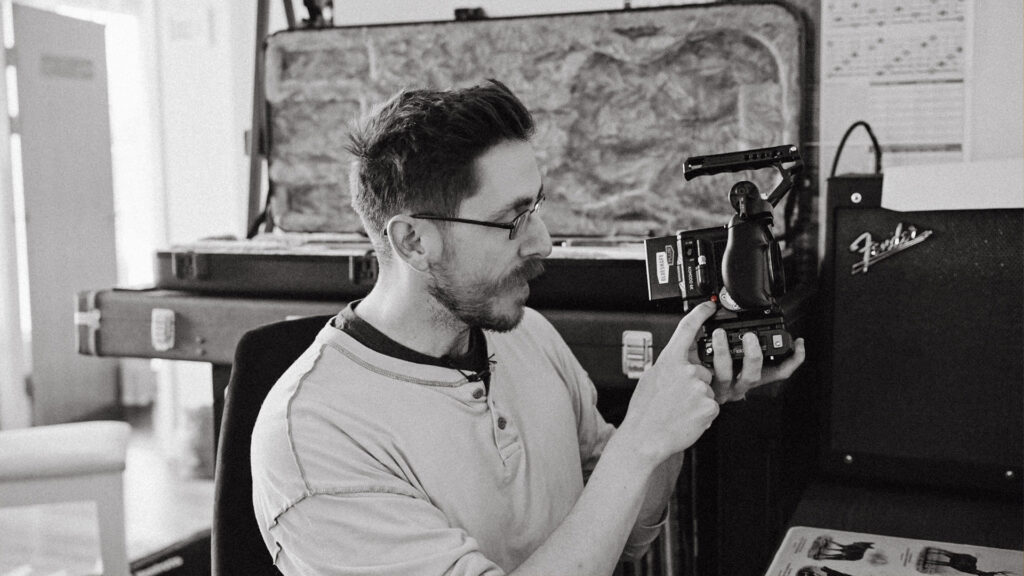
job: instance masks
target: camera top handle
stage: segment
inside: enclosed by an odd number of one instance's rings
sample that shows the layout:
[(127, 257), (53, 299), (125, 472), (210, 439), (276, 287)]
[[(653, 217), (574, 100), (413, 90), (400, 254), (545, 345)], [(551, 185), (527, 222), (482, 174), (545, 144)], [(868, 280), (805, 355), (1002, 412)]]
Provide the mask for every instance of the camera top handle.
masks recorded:
[[(793, 144), (773, 147), (711, 155), (690, 157), (686, 160), (684, 176), (687, 181), (702, 176), (775, 166), (783, 179), (768, 197), (767, 201), (774, 207), (794, 186), (793, 178), (802, 171), (803, 165), (798, 148)], [(787, 168), (782, 165), (790, 162), (794, 163)]]

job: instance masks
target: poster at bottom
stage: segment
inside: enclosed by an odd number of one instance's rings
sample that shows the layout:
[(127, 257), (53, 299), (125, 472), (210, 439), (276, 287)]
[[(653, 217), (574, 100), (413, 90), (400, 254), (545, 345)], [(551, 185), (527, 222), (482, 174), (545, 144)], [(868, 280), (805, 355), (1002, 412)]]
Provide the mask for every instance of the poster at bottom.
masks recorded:
[(778, 549), (766, 576), (910, 576), (933, 575), (988, 575), (1021, 576), (1024, 571), (1024, 551), (1010, 550), (967, 545), (798, 526), (790, 528)]

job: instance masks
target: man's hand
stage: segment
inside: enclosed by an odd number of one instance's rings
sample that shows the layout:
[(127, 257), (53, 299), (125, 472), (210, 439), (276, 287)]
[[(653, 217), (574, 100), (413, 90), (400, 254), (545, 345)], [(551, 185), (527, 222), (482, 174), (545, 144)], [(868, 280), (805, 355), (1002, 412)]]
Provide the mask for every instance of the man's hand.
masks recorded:
[(716, 306), (709, 302), (696, 307), (680, 321), (673, 335), (660, 354), (657, 360), (641, 377), (633, 393), (626, 416), (616, 436), (630, 438), (635, 448), (650, 452), (659, 462), (671, 455), (683, 451), (697, 441), (718, 414), (718, 405), (711, 387), (712, 373), (698, 361), (693, 361), (687, 352), (693, 346), (701, 327), (715, 312)]
[[(712, 334), (713, 359), (714, 377), (711, 384), (716, 400), (721, 404), (731, 401), (744, 399), (748, 391), (759, 386), (789, 378), (804, 361), (806, 356), (804, 339), (798, 337), (794, 342), (794, 354), (779, 365), (764, 366), (762, 352), (756, 334), (748, 332), (742, 335), (744, 354), (740, 374), (734, 374), (734, 363), (730, 353), (725, 330), (718, 328)], [(697, 349), (693, 347), (690, 351), (690, 361), (698, 361)]]

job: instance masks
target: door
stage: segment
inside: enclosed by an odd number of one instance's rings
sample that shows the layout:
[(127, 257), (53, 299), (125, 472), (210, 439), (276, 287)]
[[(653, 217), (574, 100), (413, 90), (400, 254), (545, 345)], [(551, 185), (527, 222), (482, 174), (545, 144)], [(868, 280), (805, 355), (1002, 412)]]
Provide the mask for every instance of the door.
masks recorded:
[(13, 129), (20, 137), (26, 226), (31, 322), (31, 375), (34, 425), (78, 420), (96, 415), (117, 404), (117, 360), (82, 356), (76, 354), (74, 316), (77, 291), (107, 288), (117, 283), (112, 172), (104, 32), (104, 26), (14, 4), (13, 9), (14, 46), (13, 59), (17, 75), (18, 116)]

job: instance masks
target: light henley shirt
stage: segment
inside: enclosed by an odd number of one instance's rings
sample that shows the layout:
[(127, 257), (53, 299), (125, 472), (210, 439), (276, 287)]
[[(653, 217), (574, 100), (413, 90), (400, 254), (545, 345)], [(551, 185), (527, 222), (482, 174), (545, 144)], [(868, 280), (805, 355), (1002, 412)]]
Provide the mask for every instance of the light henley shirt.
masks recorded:
[[(595, 387), (560, 335), (541, 314), (528, 308), (519, 327), (507, 333), (484, 333), (492, 361), (489, 391), (453, 368), (411, 362), (376, 352), (328, 323), (312, 345), (278, 381), (263, 404), (252, 438), (253, 502), (262, 535), (277, 567), (285, 574), (362, 575), (498, 575), (513, 570), (534, 552), (562, 522), (576, 502), (614, 428), (597, 412)], [(656, 537), (660, 525), (634, 531), (625, 553), (642, 551)]]

